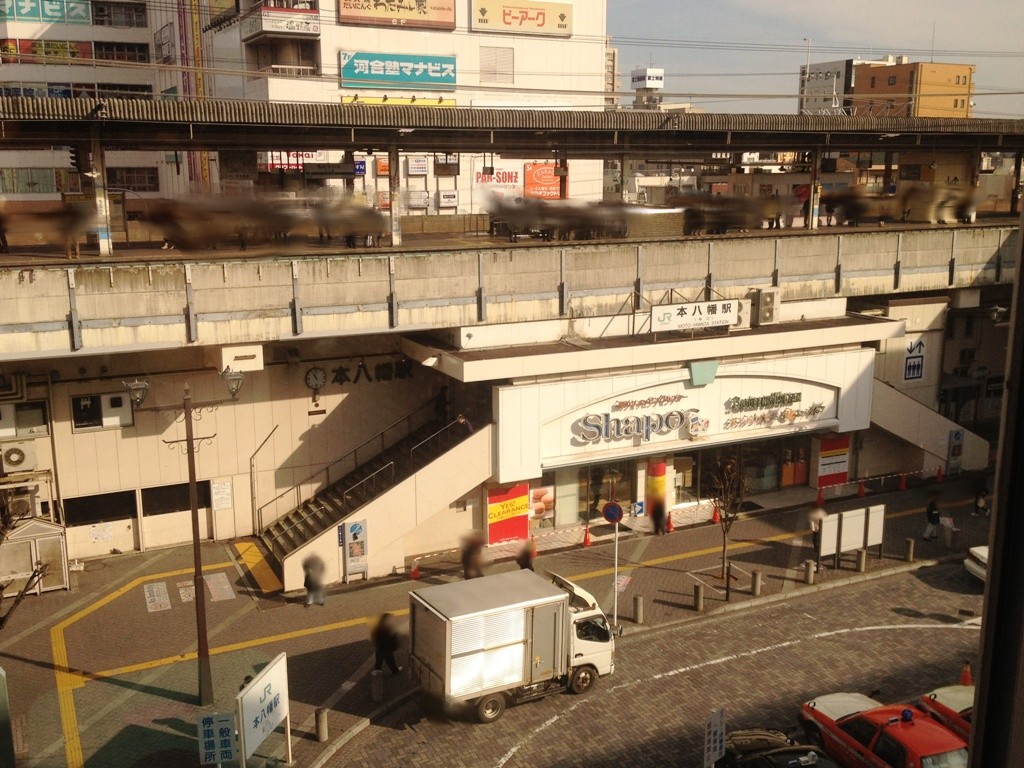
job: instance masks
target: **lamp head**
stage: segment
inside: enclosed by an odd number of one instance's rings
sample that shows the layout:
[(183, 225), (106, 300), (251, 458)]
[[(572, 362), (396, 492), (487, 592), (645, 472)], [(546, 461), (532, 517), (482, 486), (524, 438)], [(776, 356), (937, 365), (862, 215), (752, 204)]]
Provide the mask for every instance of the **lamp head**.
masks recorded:
[(233, 371), (228, 365), (224, 370), (221, 375), (229, 392), (232, 399), (236, 399), (239, 392), (244, 381), (244, 373), (237, 371)]
[(122, 382), (128, 393), (133, 406), (137, 408), (141, 406), (148, 394), (149, 386), (149, 382), (137, 379), (131, 382)]

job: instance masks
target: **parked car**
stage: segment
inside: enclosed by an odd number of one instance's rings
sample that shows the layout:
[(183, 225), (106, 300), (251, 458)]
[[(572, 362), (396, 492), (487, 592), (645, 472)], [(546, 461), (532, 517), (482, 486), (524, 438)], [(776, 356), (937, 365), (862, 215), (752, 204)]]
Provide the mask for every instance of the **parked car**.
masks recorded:
[(920, 697), (916, 704), (935, 719), (969, 743), (970, 739), (975, 689), (974, 685), (952, 685), (936, 689)]
[(802, 766), (814, 766), (818, 768), (839, 768), (820, 747), (797, 743), (782, 732), (768, 729), (735, 730), (725, 736), (725, 756), (714, 763), (716, 768), (798, 768)]
[(802, 704), (800, 720), (809, 741), (820, 746), (842, 767), (850, 768), (968, 768), (967, 742), (915, 706), (901, 704), (883, 705), (871, 698), (858, 693), (837, 693), (819, 697)]
[(965, 567), (970, 573), (983, 581), (986, 581), (989, 549), (988, 546), (978, 546), (969, 548), (968, 557), (964, 559), (963, 563)]

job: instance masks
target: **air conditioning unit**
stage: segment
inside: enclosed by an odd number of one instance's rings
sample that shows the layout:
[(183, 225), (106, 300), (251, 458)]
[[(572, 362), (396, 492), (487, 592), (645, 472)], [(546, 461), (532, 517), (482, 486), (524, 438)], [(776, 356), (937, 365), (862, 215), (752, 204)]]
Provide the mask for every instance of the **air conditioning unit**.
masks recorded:
[(780, 299), (780, 292), (778, 288), (754, 289), (751, 300), (751, 327), (757, 327), (776, 323), (778, 318)]
[(36, 487), (32, 488), (16, 488), (6, 499), (6, 506), (11, 517), (16, 520), (37, 516)]
[(2, 469), (4, 474), (34, 471), (37, 465), (35, 446), (34, 442), (20, 442), (0, 444), (0, 459), (2, 459)]

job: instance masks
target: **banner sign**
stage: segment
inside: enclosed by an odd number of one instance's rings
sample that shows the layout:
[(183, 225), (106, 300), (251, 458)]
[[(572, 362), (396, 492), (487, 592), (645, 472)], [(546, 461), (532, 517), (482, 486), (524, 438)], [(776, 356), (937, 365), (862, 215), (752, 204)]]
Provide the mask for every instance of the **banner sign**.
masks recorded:
[(658, 305), (651, 308), (651, 332), (695, 329), (732, 326), (738, 322), (739, 301), (732, 299), (669, 305)]
[(361, 574), (366, 576), (368, 572), (367, 521), (365, 519), (356, 521), (348, 521), (338, 526), (339, 544), (344, 549), (345, 577), (346, 584), (350, 575)]
[(551, 163), (527, 163), (524, 167), (524, 197), (539, 199), (560, 199), (560, 179), (555, 174), (555, 165)]
[(376, 26), (439, 29), (452, 31), (456, 29), (455, 12), (455, 0), (338, 0), (338, 20), (341, 25), (356, 24)]
[(89, 0), (1, 0), (0, 5), (0, 21), (18, 21), (51, 23), (92, 24)]
[(503, 0), (474, 0), (470, 23), (471, 30), (475, 32), (530, 34), (568, 37), (572, 35), (573, 8), (572, 4), (549, 2), (507, 2)]
[(821, 487), (848, 482), (848, 476), (850, 441), (850, 435), (839, 435), (834, 437), (823, 437), (820, 441), (820, 446), (818, 476), (818, 483)]
[(411, 209), (425, 209), (429, 207), (429, 192), (426, 190), (409, 190), (407, 194), (407, 207)]
[(508, 541), (527, 539), (529, 531), (529, 517), (531, 510), (529, 483), (521, 483), (508, 488), (488, 488), (488, 506), (487, 511), (488, 533), (488, 543), (492, 545)]
[(456, 87), (456, 58), (452, 56), (439, 56), (393, 53), (349, 52), (339, 52), (341, 87), (416, 89), (454, 91)]
[(407, 157), (407, 176), (426, 176), (428, 173), (428, 163), (427, 158), (424, 154), (423, 156), (411, 156)]
[(320, 35), (320, 17), (318, 11), (310, 9), (280, 9), (267, 6), (262, 6), (258, 12), (251, 12), (244, 17), (240, 24), (240, 37), (243, 42), (257, 35), (265, 33), (271, 33), (301, 35)]
[(446, 209), (457, 208), (459, 204), (459, 190), (442, 190), (438, 192), (438, 207)]

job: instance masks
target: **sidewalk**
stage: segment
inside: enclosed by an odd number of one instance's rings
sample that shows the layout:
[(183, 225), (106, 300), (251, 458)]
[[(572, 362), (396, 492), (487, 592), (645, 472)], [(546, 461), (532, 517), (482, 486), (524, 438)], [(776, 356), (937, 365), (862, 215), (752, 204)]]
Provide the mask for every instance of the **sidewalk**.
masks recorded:
[[(88, 562), (74, 577), (72, 590), (25, 600), (0, 637), (0, 663), (8, 673), (12, 712), (28, 748), (18, 767), (187, 768), (199, 765), (194, 722), (205, 710), (196, 704), (195, 624), (193, 608), (176, 594), (189, 584), (191, 571), (189, 546)], [(616, 604), (618, 623), (626, 634), (673, 622), (702, 620), (694, 608), (694, 585), (703, 584), (706, 614), (792, 596), (961, 556), (969, 546), (987, 543), (987, 518), (972, 518), (972, 478), (961, 478), (938, 485), (827, 501), (828, 512), (879, 504), (887, 505), (882, 558), (872, 552), (861, 575), (852, 554), (842, 558), (838, 570), (826, 559), (813, 587), (804, 584), (804, 563), (811, 555), (805, 512), (817, 494), (806, 488), (751, 497), (758, 507), (736, 522), (729, 537), (734, 576), (728, 602), (720, 575), (721, 527), (706, 522), (712, 511), (705, 505), (675, 510), (672, 535), (651, 536), (647, 519), (626, 517), (619, 529), (619, 592), (614, 579), (614, 527), (605, 523), (591, 525), (591, 547), (582, 548), (583, 526), (545, 532), (537, 538), (536, 571), (561, 573), (593, 593), (612, 620)], [(320, 768), (373, 720), (415, 693), (407, 677), (383, 672), (384, 701), (373, 701), (370, 685), (372, 662), (368, 623), (385, 610), (404, 616), (410, 588), (462, 578), (458, 552), (451, 551), (420, 560), (421, 580), (401, 576), (330, 588), (325, 607), (307, 609), (294, 596), (253, 594), (228, 545), (203, 544), (204, 573), (224, 575), (235, 591), (207, 604), (216, 711), (230, 712), (240, 684), (280, 652), (288, 653), (293, 765)], [(952, 514), (960, 531), (955, 548), (920, 540), (928, 492), (941, 488), (943, 514)], [(274, 732), (248, 763), (254, 767), (283, 764), (283, 735)], [(518, 544), (491, 548), (489, 571), (511, 570)], [(169, 587), (168, 609), (154, 611), (150, 603), (160, 583)], [(329, 740), (316, 739), (316, 709), (324, 708)], [(906, 539), (915, 538), (915, 563), (905, 562)], [(762, 596), (750, 595), (754, 571), (761, 573)], [(635, 623), (634, 598), (643, 600), (644, 625)], [(80, 743), (77, 761), (66, 744)]]

